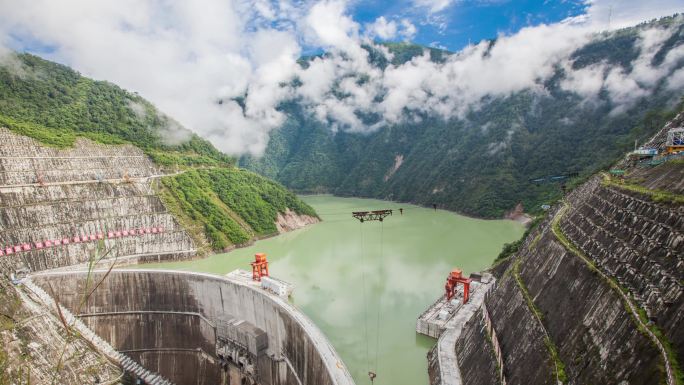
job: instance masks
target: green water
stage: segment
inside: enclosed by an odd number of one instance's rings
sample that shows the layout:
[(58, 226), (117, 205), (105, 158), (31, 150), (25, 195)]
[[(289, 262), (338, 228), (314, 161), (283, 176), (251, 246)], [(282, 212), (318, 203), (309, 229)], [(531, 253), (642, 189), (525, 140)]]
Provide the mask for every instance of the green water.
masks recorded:
[[(487, 221), (468, 218), (448, 212), (374, 200), (325, 196), (304, 196), (304, 200), (316, 209), (323, 219), (322, 223), (258, 242), (253, 246), (195, 261), (151, 265), (156, 267), (224, 274), (237, 268), (248, 269), (255, 252), (267, 252), (272, 275), (295, 284), (292, 302), (311, 318), (331, 341), (359, 385), (369, 383), (367, 372), (372, 370), (378, 373), (375, 385), (428, 385), (426, 353), (436, 340), (415, 334), (415, 320), (441, 293), (446, 276), (452, 267), (460, 267), (467, 273), (482, 270), (490, 265), (504, 243), (518, 239), (525, 229), (513, 221)], [(350, 216), (352, 210), (396, 209), (404, 207), (403, 216), (397, 211), (383, 222), (368, 222), (361, 224)]]

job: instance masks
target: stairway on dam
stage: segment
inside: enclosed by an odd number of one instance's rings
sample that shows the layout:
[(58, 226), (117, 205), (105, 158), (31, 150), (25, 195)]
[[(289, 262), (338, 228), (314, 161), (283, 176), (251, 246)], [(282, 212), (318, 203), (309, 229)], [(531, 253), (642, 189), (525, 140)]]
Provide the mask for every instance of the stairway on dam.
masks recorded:
[[(89, 328), (78, 318), (56, 301), (40, 287), (36, 285), (29, 279), (25, 279), (21, 281), (27, 292), (37, 297), (39, 305), (49, 312), (53, 309), (59, 308), (59, 313), (63, 319), (64, 326), (74, 330), (78, 332), (82, 338), (92, 345), (109, 360), (120, 366), (126, 371), (134, 374), (141, 379), (147, 384), (154, 385), (172, 385), (174, 384), (157, 374), (146, 369), (125, 355), (117, 351), (107, 342), (101, 338)], [(122, 375), (110, 383), (118, 382), (124, 377)]]
[(3, 263), (13, 267), (23, 266), (32, 272), (82, 264), (95, 256), (100, 241), (108, 252), (105, 260), (124, 264), (149, 261), (185, 259), (195, 255), (195, 247), (192, 240), (164, 206), (153, 190), (152, 183), (161, 174), (140, 149), (129, 145), (117, 146), (100, 145), (80, 138), (72, 149), (58, 149), (41, 145), (33, 139), (17, 135), (4, 128), (0, 128), (0, 204), (0, 242)]

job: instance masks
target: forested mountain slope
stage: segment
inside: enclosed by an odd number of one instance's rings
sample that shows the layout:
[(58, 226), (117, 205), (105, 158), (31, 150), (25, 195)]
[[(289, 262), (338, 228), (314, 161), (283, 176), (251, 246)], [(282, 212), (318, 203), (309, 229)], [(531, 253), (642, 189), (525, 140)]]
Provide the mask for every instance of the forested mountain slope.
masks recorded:
[[(0, 59), (0, 127), (6, 127), (15, 133), (31, 137), (46, 145), (63, 149), (71, 148), (80, 136), (104, 144), (132, 144), (142, 149), (157, 165), (161, 183), (155, 183), (158, 194), (170, 210), (193, 237), (200, 252), (225, 249), (247, 243), (257, 238), (278, 233), (277, 222), (289, 213), (304, 214), (309, 222), (317, 219), (314, 210), (281, 185), (259, 175), (234, 167), (235, 159), (220, 152), (212, 144), (189, 131), (159, 111), (150, 103), (138, 95), (126, 91), (110, 83), (88, 79), (69, 68), (28, 54), (18, 54)], [(130, 176), (125, 168), (120, 168), (118, 176), (124, 179)], [(84, 169), (82, 179), (88, 179), (91, 169)], [(0, 172), (7, 175), (17, 172), (0, 168)]]
[[(666, 18), (619, 31), (596, 34), (591, 41), (570, 55), (570, 68), (558, 66), (555, 72), (543, 85), (543, 89), (527, 90), (500, 97), (485, 98), (477, 108), (472, 108), (461, 118), (446, 119), (428, 114), (366, 134), (332, 130), (313, 116), (310, 110), (295, 100), (280, 106), (289, 118), (271, 137), (264, 157), (242, 157), (241, 164), (298, 191), (374, 197), (429, 205), (435, 203), (441, 207), (483, 217), (499, 217), (521, 201), (528, 210), (537, 211), (540, 204), (553, 201), (561, 194), (557, 185), (534, 186), (528, 179), (574, 171), (586, 176), (609, 164), (638, 140), (644, 140), (673, 115), (669, 112), (681, 101), (681, 87), (673, 87), (668, 78), (684, 64), (679, 53), (684, 47), (684, 25), (681, 16)], [(608, 96), (608, 80), (615, 74), (631, 73), (638, 66), (665, 72), (648, 93), (639, 94), (637, 89), (625, 91), (624, 97), (635, 98), (633, 102), (621, 106)], [(568, 71), (590, 73), (600, 68), (607, 80), (596, 99), (589, 100), (567, 89), (566, 83), (571, 81)], [(422, 48), (408, 44), (393, 44), (386, 46), (394, 56), (390, 62), (381, 54), (368, 47), (377, 68), (403, 63), (424, 52)], [(670, 35), (652, 52), (642, 52), (647, 31), (665, 31)], [(429, 49), (431, 61), (443, 61), (450, 53)], [(627, 82), (616, 81), (615, 86), (628, 86)]]

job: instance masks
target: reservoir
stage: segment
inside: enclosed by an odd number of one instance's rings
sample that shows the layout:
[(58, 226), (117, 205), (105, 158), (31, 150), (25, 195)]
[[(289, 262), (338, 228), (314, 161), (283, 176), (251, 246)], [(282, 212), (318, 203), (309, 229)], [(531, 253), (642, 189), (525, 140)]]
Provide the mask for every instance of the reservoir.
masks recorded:
[[(505, 243), (519, 239), (525, 230), (523, 226), (511, 220), (482, 220), (465, 217), (450, 212), (385, 201), (317, 195), (301, 197), (316, 210), (324, 221), (309, 227), (258, 242), (252, 246), (194, 261), (148, 265), (144, 266), (225, 274), (237, 268), (248, 270), (256, 252), (263, 252), (268, 255), (270, 274), (294, 284), (295, 288), (291, 301), (312, 319), (327, 336), (348, 367), (357, 384), (369, 384), (368, 370), (377, 372), (376, 385), (428, 385), (426, 354), (436, 340), (415, 334), (415, 319), (441, 295), (446, 277), (452, 267), (459, 267), (467, 274), (488, 268)], [(361, 222), (351, 217), (351, 212), (393, 208), (394, 214), (381, 222)]]

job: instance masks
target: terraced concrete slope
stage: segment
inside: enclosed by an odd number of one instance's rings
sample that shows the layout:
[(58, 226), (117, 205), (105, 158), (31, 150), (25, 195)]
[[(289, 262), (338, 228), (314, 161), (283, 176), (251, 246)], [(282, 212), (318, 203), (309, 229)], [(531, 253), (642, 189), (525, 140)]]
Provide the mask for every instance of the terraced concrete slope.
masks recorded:
[(40, 297), (30, 290), (18, 291), (6, 280), (0, 278), (0, 363), (0, 384), (113, 384), (125, 380), (125, 372), (108, 360), (107, 356), (96, 350), (78, 334), (69, 332), (57, 315), (51, 313), (42, 305)]
[(0, 232), (0, 245), (3, 249), (1, 263), (16, 268), (25, 267), (32, 271), (51, 269), (85, 263), (92, 258), (104, 256), (104, 250), (97, 255), (98, 244), (103, 243), (107, 260), (129, 263), (157, 260), (189, 258), (195, 255), (195, 247), (192, 240), (165, 207), (152, 189), (152, 183), (161, 173), (142, 151), (131, 145), (107, 146), (80, 139), (74, 148), (58, 149), (44, 146), (32, 139), (17, 135), (5, 129), (0, 129)]
[[(681, 188), (684, 163), (679, 157), (661, 164), (643, 163), (629, 168), (625, 180), (612, 178), (605, 174), (595, 175), (552, 208), (543, 222), (530, 233), (517, 253), (493, 268), (498, 278), (497, 287), (487, 298), (483, 310), (466, 325), (455, 347), (464, 385), (482, 385), (500, 382), (500, 377), (508, 384), (681, 384), (684, 352), (684, 199)], [(439, 383), (440, 366), (432, 364), (431, 370), (432, 383)], [(490, 317), (495, 334), (485, 332), (486, 315)], [(501, 364), (497, 364), (497, 356), (493, 342), (500, 347)], [(654, 140), (655, 146), (662, 141)]]

